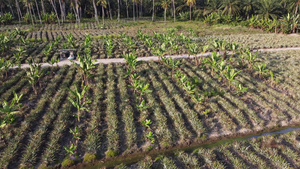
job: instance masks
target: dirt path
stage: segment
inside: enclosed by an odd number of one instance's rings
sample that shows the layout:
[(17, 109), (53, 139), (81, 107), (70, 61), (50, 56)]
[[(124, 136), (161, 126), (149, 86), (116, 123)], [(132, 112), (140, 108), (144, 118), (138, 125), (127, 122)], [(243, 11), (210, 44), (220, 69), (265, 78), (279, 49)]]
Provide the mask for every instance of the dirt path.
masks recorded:
[[(115, 63), (124, 63), (126, 62), (124, 58), (113, 58), (111, 59), (96, 59), (95, 65), (96, 64), (100, 64), (100, 63), (104, 64)], [(274, 52), (279, 51), (296, 50), (300, 50), (300, 47), (294, 47), (290, 48), (279, 48), (263, 49), (253, 50), (255, 53), (256, 51), (263, 52)], [(156, 56), (152, 56), (148, 57), (138, 57), (137, 60), (142, 61), (149, 61), (153, 60), (154, 61), (158, 61), (158, 57)], [(187, 54), (182, 54), (180, 55), (167, 55), (167, 57), (171, 57), (177, 59), (183, 58), (187, 58), (192, 57)], [(60, 67), (66, 65), (70, 65), (74, 64), (70, 61), (66, 59), (59, 62), (58, 61), (58, 66)], [(205, 57), (211, 55), (211, 52), (209, 52), (202, 54), (198, 54), (197, 57)], [(49, 63), (41, 63), (42, 67), (47, 67), (51, 66)], [(29, 68), (29, 64), (23, 64), (22, 63), (21, 68)], [(80, 63), (77, 61), (73, 61), (78, 64)], [(231, 54), (233, 52), (228, 52), (228, 54)], [(17, 68), (17, 66), (12, 67), (15, 68)], [(53, 66), (57, 66), (55, 65), (57, 64), (53, 65)]]

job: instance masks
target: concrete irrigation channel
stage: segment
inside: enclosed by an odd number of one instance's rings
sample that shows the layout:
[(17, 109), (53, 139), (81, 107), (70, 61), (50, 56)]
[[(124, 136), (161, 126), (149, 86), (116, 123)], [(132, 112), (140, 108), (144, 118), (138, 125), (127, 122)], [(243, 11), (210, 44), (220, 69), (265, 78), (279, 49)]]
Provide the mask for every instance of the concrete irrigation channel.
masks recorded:
[[(95, 65), (96, 64), (101, 64), (120, 63), (126, 63), (125, 59), (123, 58), (112, 58), (110, 59), (96, 59)], [(300, 50), (300, 47), (293, 47), (291, 48), (279, 48), (261, 49), (257, 49), (252, 51), (254, 52), (258, 51), (261, 52), (270, 52), (283, 51), (296, 50)], [(168, 55), (165, 57), (171, 57), (175, 59), (181, 59), (192, 58), (194, 57), (187, 54), (182, 54), (180, 55)], [(151, 56), (149, 57), (138, 57), (137, 60), (140, 61), (157, 61), (160, 59), (156, 56)], [(70, 61), (66, 59), (65, 60), (59, 61), (57, 65), (55, 63), (53, 66), (57, 66), (61, 67), (65, 65), (70, 65), (74, 64)], [(196, 55), (198, 57), (206, 57), (211, 55), (212, 53), (210, 52), (205, 53)], [(41, 66), (44, 67), (50, 67), (53, 65), (51, 65), (48, 63), (41, 63)], [(30, 64), (22, 64), (21, 67), (22, 69), (31, 67), (28, 65)], [(77, 61), (73, 61), (78, 64), (80, 63)], [(14, 66), (13, 68), (18, 68), (18, 66)], [(228, 54), (232, 54), (232, 52), (228, 52)]]

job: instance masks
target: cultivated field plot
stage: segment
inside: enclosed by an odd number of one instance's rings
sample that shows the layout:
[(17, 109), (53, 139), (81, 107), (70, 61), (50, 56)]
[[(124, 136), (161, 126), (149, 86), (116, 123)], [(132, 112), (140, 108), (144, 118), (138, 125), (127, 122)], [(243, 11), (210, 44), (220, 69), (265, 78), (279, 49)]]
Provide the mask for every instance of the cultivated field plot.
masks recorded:
[[(264, 136), (260, 138), (245, 141), (235, 142), (229, 145), (216, 146), (212, 148), (204, 148), (212, 145), (201, 146), (203, 147), (196, 149), (192, 152), (188, 152), (180, 151), (176, 152), (170, 156), (160, 156), (156, 158), (152, 158), (149, 156), (142, 160), (134, 164), (126, 166), (124, 163), (114, 168), (133, 168), (131, 169), (140, 168), (186, 168), (300, 168), (300, 132), (298, 131), (278, 136)], [(98, 167), (102, 166), (98, 163)]]
[[(254, 33), (250, 35), (240, 34), (227, 35), (199, 36), (199, 31), (194, 31), (192, 28), (187, 31), (179, 30), (176, 28), (171, 28), (160, 31), (158, 26), (157, 31), (148, 28), (142, 29), (138, 31), (134, 30), (116, 29), (99, 30), (95, 29), (87, 30), (59, 31), (46, 31), (32, 32), (25, 34), (23, 40), (10, 39), (14, 45), (6, 48), (6, 49), (2, 54), (4, 60), (10, 60), (16, 63), (26, 63), (33, 60), (37, 63), (46, 63), (51, 61), (51, 59), (57, 60), (59, 57), (59, 49), (77, 49), (77, 55), (81, 56), (84, 55), (85, 42), (88, 34), (91, 41), (91, 54), (93, 59), (116, 58), (122, 58), (123, 55), (135, 51), (139, 57), (156, 56), (161, 53), (170, 55), (181, 54), (191, 54), (193, 51), (193, 45), (210, 45), (213, 43), (213, 39), (223, 40), (227, 42), (240, 44), (240, 47), (249, 47), (250, 49), (271, 48), (300, 47), (300, 36), (296, 36), (275, 34), (268, 34)], [(213, 46), (205, 50), (208, 51), (214, 51)], [(224, 46), (229, 50), (229, 47)]]
[[(0, 86), (0, 100), (9, 102), (15, 97), (13, 90), (19, 96), (23, 94), (19, 102), (24, 105), (18, 114), (15, 123), (7, 125), (1, 130), (0, 153), (1, 151), (0, 168), (7, 168), (32, 167), (70, 165), (75, 161), (64, 161), (69, 146), (71, 150), (74, 141), (74, 131), (76, 126), (80, 133), (77, 140), (76, 153), (78, 157), (78, 162), (89, 162), (95, 159), (108, 159), (116, 156), (120, 157), (154, 150), (159, 151), (175, 146), (186, 146), (210, 140), (216, 140), (220, 138), (246, 135), (269, 129), (274, 129), (279, 126), (299, 125), (300, 100), (299, 51), (261, 53), (255, 54), (246, 50), (242, 55), (229, 55), (223, 59), (224, 55), (220, 55), (215, 52), (207, 58), (176, 61), (162, 57), (160, 62), (151, 62), (139, 64), (127, 74), (131, 66), (129, 61), (125, 64), (101, 64), (92, 70), (89, 82), (89, 89), (86, 94), (91, 103), (87, 105), (88, 111), (82, 112), (81, 120), (77, 120), (77, 110), (67, 98), (75, 99), (68, 89), (82, 88), (82, 75), (75, 66), (66, 66), (59, 68), (45, 68), (39, 84), (34, 90), (24, 77), (29, 70), (9, 70), (1, 82)], [(218, 150), (209, 156), (203, 158), (215, 158), (219, 161), (202, 163), (198, 165), (226, 166), (241, 165), (258, 166), (255, 162), (244, 160), (234, 160), (240, 157), (232, 156), (233, 146)], [(262, 162), (271, 167), (281, 165), (282, 154), (274, 155), (271, 151), (280, 152), (280, 150), (267, 148), (261, 150), (262, 155), (258, 155)], [(292, 149), (283, 151), (290, 161), (284, 165), (298, 166), (299, 161), (289, 156), (300, 152)], [(173, 165), (172, 158), (164, 158), (158, 165)], [(254, 143), (250, 142), (253, 149), (247, 153), (251, 154), (257, 150)], [(199, 150), (199, 154), (205, 154), (211, 150)], [(241, 148), (250, 143), (239, 143)], [(182, 159), (189, 155), (181, 153)], [(178, 161), (177, 165), (183, 165), (183, 161)], [(294, 152), (288, 155), (285, 151)]]

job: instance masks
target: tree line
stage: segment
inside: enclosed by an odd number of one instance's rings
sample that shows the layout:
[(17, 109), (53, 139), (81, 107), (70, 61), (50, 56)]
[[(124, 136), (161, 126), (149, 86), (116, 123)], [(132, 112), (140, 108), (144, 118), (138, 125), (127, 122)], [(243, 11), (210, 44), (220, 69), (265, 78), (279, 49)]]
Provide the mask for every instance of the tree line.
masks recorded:
[(46, 23), (57, 22), (58, 24), (63, 23), (67, 20), (73, 20), (79, 23), (82, 18), (95, 18), (95, 21), (99, 23), (99, 17), (101, 15), (104, 23), (104, 16), (113, 19), (117, 19), (119, 22), (121, 18), (133, 19), (135, 21), (144, 17), (151, 17), (154, 22), (156, 17), (162, 17), (163, 15), (165, 21), (168, 16), (175, 20), (178, 19), (187, 20), (185, 19), (196, 20), (201, 19), (210, 14), (216, 12), (225, 15), (235, 17), (240, 17), (244, 19), (248, 19), (254, 15), (264, 19), (277, 19), (288, 14), (297, 15), (300, 13), (300, 0), (0, 0), (0, 14), (3, 21), (1, 23), (7, 24), (9, 19), (15, 18), (21, 21), (31, 22), (32, 24), (45, 22)]

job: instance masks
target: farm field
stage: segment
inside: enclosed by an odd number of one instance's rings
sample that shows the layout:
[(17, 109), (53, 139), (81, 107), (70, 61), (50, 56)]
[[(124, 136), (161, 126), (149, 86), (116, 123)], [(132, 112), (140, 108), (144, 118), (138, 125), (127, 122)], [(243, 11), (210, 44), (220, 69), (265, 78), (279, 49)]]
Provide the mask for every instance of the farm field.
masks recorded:
[[(216, 144), (207, 144), (197, 148), (194, 148), (193, 151), (190, 150), (170, 152), (166, 153), (168, 155), (162, 155), (157, 157), (149, 155), (140, 161), (130, 165), (127, 165), (123, 163), (116, 166), (115, 169), (136, 168), (299, 168), (299, 131), (296, 131), (282, 135), (264, 136), (254, 139), (239, 141), (228, 141), (227, 144), (220, 145)], [(104, 166), (103, 163), (95, 164), (98, 167)], [(94, 168), (87, 166), (83, 166), (87, 168)], [(105, 164), (114, 164), (108, 162)]]
[[(250, 49), (300, 47), (300, 36), (265, 33), (259, 30), (252, 30), (248, 28), (240, 27), (234, 27), (214, 26), (212, 31), (203, 24), (196, 28), (193, 22), (185, 25), (184, 27), (179, 24), (171, 24), (166, 28), (163, 23), (150, 24), (150, 22), (145, 21), (139, 24), (130, 26), (121, 26), (124, 28), (116, 28), (101, 30), (95, 25), (86, 23), (81, 26), (88, 29), (75, 29), (71, 31), (68, 27), (75, 27), (75, 24), (68, 24), (64, 26), (65, 30), (48, 29), (59, 25), (50, 25), (42, 26), (39, 31), (30, 30), (26, 31), (22, 26), (19, 27), (23, 34), (23, 38), (17, 40), (11, 48), (5, 51), (2, 55), (5, 60), (9, 60), (23, 64), (33, 60), (37, 63), (46, 63), (59, 58), (60, 54), (58, 49), (65, 48), (76, 48), (79, 55), (84, 55), (84, 42), (88, 34), (92, 40), (91, 49), (92, 59), (121, 58), (123, 54), (136, 51), (139, 58), (140, 57), (155, 56), (160, 47), (165, 43), (165, 48), (171, 49), (163, 52), (170, 55), (179, 54), (188, 54), (190, 53), (188, 44), (186, 42), (197, 44), (202, 46), (211, 44), (212, 39), (223, 40), (232, 43), (236, 42), (243, 47), (249, 47)], [(9, 26), (4, 26), (10, 28), (8, 34), (15, 31)], [(20, 54), (18, 61), (12, 56)], [(213, 51), (212, 46), (206, 51)], [(10, 41), (16, 41), (11, 38)]]
[[(258, 31), (243, 38), (241, 32), (225, 35), (202, 37), (193, 29), (182, 31), (175, 27), (166, 29), (159, 33), (153, 33), (148, 30), (125, 32), (113, 30), (109, 33), (93, 28), (96, 33), (89, 36), (78, 30), (80, 36), (72, 31), (65, 32), (59, 40), (55, 35), (53, 43), (47, 40), (41, 43), (33, 40), (24, 41), (21, 37), (28, 39), (40, 39), (31, 32), (22, 36), (22, 31), (11, 40), (20, 46), (10, 46), (11, 50), (5, 50), (2, 62), (18, 64), (32, 61), (30, 69), (2, 69), (0, 88), (0, 102), (10, 104), (9, 109), (0, 109), (17, 112), (1, 116), (0, 168), (58, 168), (91, 163), (96, 160), (121, 160), (126, 157), (154, 152), (161, 152), (178, 147), (188, 147), (219, 140), (245, 136), (286, 127), (299, 126), (300, 98), (300, 66), (299, 50), (264, 52), (255, 53), (248, 49), (261, 48), (277, 48), (299, 46), (299, 36), (268, 34)], [(200, 149), (191, 154), (186, 152), (176, 153), (176, 157), (162, 157), (156, 161), (148, 159), (149, 165), (168, 166), (175, 165), (180, 168), (184, 166), (214, 167), (257, 166), (260, 162), (271, 168), (280, 166), (299, 167), (297, 159), (299, 152), (299, 132), (293, 132), (289, 141), (286, 135), (278, 136), (276, 143), (263, 141), (277, 136), (267, 136), (260, 140), (237, 143), (210, 150)], [(81, 60), (79, 65), (56, 67), (53, 61), (53, 67), (40, 68), (36, 63), (48, 62), (59, 57), (58, 49), (68, 47), (72, 44), (77, 50)], [(105, 64), (93, 65), (92, 59), (103, 58), (124, 58), (128, 61), (124, 64)], [(137, 62), (136, 57), (159, 55), (159, 62)], [(182, 54), (191, 54), (189, 59), (177, 60), (163, 56), (167, 54)], [(196, 58), (192, 56), (212, 50), (211, 56)], [(272, 147), (261, 150), (260, 154), (255, 153), (262, 142)], [(249, 153), (249, 158), (254, 156), (261, 160), (244, 159)], [(135, 168), (139, 165), (143, 165), (143, 161), (128, 167)], [(249, 143), (252, 151), (246, 151)], [(281, 152), (275, 157), (274, 152)], [(19, 47), (26, 53), (20, 52)]]

